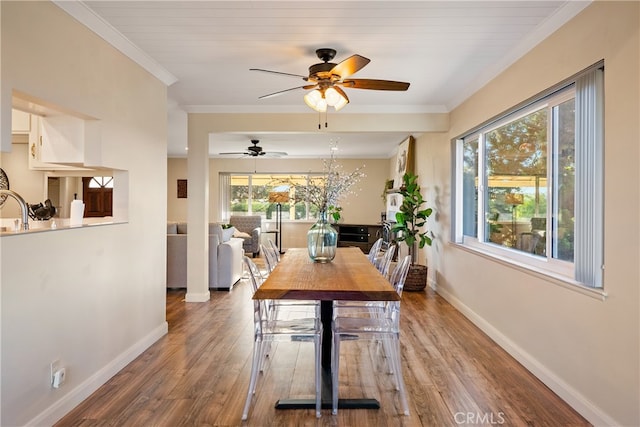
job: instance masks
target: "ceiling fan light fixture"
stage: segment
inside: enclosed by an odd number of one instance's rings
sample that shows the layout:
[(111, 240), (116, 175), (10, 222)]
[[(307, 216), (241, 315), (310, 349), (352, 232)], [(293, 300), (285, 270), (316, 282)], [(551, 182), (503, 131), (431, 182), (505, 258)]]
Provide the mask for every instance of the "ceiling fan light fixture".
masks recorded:
[(333, 87), (329, 87), (325, 92), (325, 99), (327, 100), (327, 104), (334, 107), (336, 111), (338, 111), (349, 103), (348, 99), (341, 90), (338, 90)]
[(333, 88), (331, 87), (327, 89), (326, 88), (324, 96), (327, 102), (327, 105), (331, 106), (335, 106), (340, 100), (342, 96)]
[(325, 112), (327, 108), (327, 102), (323, 94), (320, 90), (316, 89), (304, 95), (304, 100), (307, 105), (314, 110), (320, 112)]
[(320, 112), (326, 112), (328, 106), (332, 106), (337, 111), (338, 111), (350, 102), (348, 99), (340, 90), (336, 90), (336, 88), (330, 87), (326, 89), (316, 89), (308, 93), (304, 96), (304, 100), (307, 105), (314, 110)]
[(349, 100), (346, 96), (342, 95), (341, 95), (340, 101), (334, 105), (335, 110), (338, 111), (340, 110), (349, 103)]

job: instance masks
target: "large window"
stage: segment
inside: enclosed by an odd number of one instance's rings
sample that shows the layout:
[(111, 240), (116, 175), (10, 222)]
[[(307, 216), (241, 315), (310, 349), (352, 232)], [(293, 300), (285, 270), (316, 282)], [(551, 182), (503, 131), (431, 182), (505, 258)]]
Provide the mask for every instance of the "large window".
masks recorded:
[(266, 220), (275, 220), (277, 204), (281, 204), (282, 220), (313, 220), (317, 218), (318, 212), (313, 206), (303, 201), (295, 202), (296, 187), (308, 185), (310, 179), (318, 180), (319, 175), (301, 174), (235, 174), (221, 173), (220, 178), (220, 188), (222, 217), (226, 220), (232, 215), (260, 215)]
[(454, 227), (456, 241), (490, 254), (566, 278), (570, 281), (593, 287), (602, 287), (602, 119), (602, 66), (589, 70), (519, 107), (461, 137), (455, 144), (456, 168), (456, 197), (454, 201), (456, 216)]

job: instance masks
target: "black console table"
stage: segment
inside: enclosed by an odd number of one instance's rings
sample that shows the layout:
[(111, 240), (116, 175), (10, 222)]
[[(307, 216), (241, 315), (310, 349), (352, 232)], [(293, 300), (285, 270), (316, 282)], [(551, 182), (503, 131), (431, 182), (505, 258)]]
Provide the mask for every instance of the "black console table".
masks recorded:
[(368, 253), (372, 245), (377, 239), (381, 237), (382, 230), (382, 226), (378, 224), (374, 225), (358, 224), (338, 224), (334, 225), (338, 232), (338, 247), (348, 247), (352, 246), (359, 247), (364, 253)]

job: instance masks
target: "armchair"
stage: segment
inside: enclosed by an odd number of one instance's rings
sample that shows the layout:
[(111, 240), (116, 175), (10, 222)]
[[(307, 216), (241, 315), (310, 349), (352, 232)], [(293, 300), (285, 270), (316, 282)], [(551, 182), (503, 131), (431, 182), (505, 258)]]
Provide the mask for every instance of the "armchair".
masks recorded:
[(261, 227), (262, 217), (257, 215), (255, 216), (234, 216), (232, 215), (229, 220), (229, 223), (239, 231), (249, 235), (249, 237), (243, 236), (244, 241), (243, 248), (246, 254), (251, 253), (254, 258), (260, 253)]

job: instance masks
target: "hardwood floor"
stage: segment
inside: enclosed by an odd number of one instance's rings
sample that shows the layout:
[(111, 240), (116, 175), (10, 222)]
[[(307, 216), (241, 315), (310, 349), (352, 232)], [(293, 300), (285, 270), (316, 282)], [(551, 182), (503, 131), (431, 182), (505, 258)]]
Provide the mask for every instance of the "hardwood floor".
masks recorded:
[[(387, 374), (377, 344), (357, 341), (343, 343), (341, 350), (340, 397), (374, 397), (380, 400), (380, 410), (341, 410), (333, 417), (329, 409), (323, 410), (321, 419), (317, 420), (311, 410), (276, 410), (273, 405), (279, 397), (313, 397), (313, 345), (309, 343), (278, 343), (272, 350), (263, 374), (259, 377), (256, 395), (249, 413), (248, 426), (440, 426), (475, 425), (536, 426), (584, 426), (590, 424), (526, 370), (450, 305), (431, 290), (403, 294), (401, 326), (401, 337), (404, 372), (411, 415), (403, 417), (392, 375)], [(170, 332), (151, 347), (60, 421), (55, 426), (243, 426), (240, 419), (249, 381), (252, 346), (252, 309), (249, 283), (240, 283), (230, 292), (212, 292), (209, 303), (184, 303), (184, 291), (170, 290), (167, 294), (167, 317)]]

